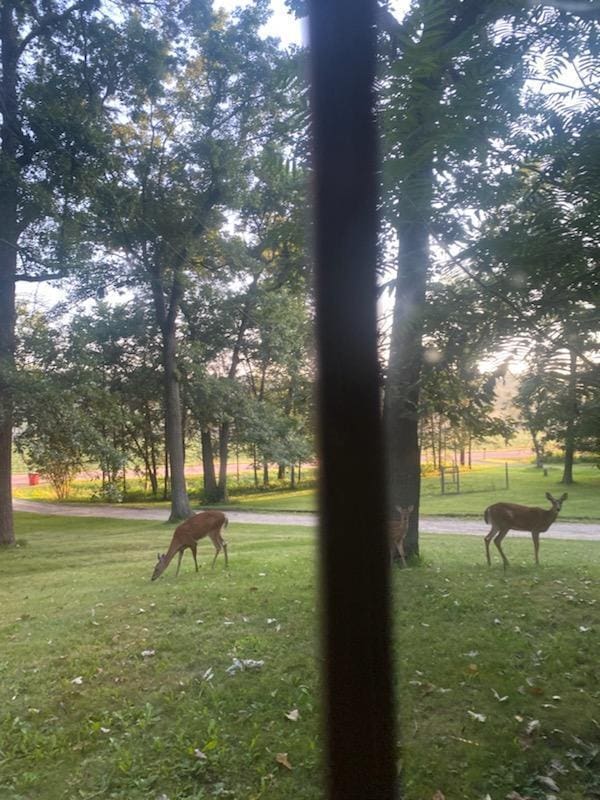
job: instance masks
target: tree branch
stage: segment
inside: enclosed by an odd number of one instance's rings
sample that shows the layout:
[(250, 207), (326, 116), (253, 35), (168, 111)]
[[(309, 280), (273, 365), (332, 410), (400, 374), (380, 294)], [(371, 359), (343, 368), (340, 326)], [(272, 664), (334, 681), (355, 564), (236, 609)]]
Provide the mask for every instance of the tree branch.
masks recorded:
[(17, 58), (20, 57), (26, 48), (31, 42), (45, 33), (50, 28), (66, 19), (76, 11), (84, 9), (86, 6), (91, 5), (90, 0), (78, 0), (60, 13), (54, 12), (50, 12), (41, 17), (38, 16), (38, 22), (24, 38), (17, 49)]
[(63, 279), (66, 277), (64, 273), (41, 273), (37, 275), (19, 274), (15, 274), (15, 281), (28, 282), (39, 282), (53, 280), (58, 280)]

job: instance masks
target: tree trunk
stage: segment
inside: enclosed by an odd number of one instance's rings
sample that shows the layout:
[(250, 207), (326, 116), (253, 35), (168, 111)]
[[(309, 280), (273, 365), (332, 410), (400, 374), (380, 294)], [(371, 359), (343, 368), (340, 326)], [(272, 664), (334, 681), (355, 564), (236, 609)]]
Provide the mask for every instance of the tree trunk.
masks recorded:
[(11, 545), (15, 542), (11, 484), (12, 472), (12, 445), (14, 390), (16, 309), (15, 302), (15, 284), (16, 280), (18, 235), (17, 212), (18, 206), (17, 179), (18, 169), (16, 158), (18, 149), (17, 82), (17, 35), (13, 15), (13, 3), (2, 3), (0, 22), (2, 42), (2, 83), (0, 89), (2, 101), (2, 143), (1, 154), (2, 176), (0, 180), (0, 545)]
[(256, 445), (253, 445), (253, 463), (254, 483), (256, 489), (259, 485), (258, 474), (258, 463)]
[[(259, 276), (255, 275), (248, 291), (242, 313), (232, 353), (231, 363), (228, 372), (228, 378), (233, 381), (237, 374), (237, 369), (241, 357), (244, 338), (251, 318), (251, 313), (256, 301)], [(225, 421), (219, 427), (219, 474), (217, 494), (220, 501), (227, 502), (228, 498), (227, 470), (229, 445), (231, 433), (231, 422)]]
[(174, 324), (163, 331), (163, 353), (165, 376), (165, 412), (166, 434), (171, 483), (171, 513), (168, 521), (175, 521), (187, 518), (192, 515), (186, 488), (184, 469), (183, 430), (179, 383), (176, 364), (176, 342)]
[(227, 473), (229, 445), (231, 430), (230, 424), (227, 420), (219, 426), (219, 471), (218, 488), (217, 492), (219, 501), (224, 502), (228, 502), (228, 492)]
[(265, 461), (267, 460), (263, 461), (263, 485), (266, 489), (269, 485), (269, 465), (267, 461)]
[(543, 450), (542, 446), (539, 441), (536, 430), (530, 428), (530, 432), (532, 439), (533, 447), (535, 454), (535, 465), (537, 469), (542, 469), (544, 465), (543, 456)]
[(578, 412), (577, 395), (577, 354), (572, 350), (570, 350), (570, 366), (568, 386), (567, 405), (566, 409), (568, 414), (565, 435), (565, 450), (563, 475), (560, 482), (566, 485), (570, 485), (574, 483), (573, 474), (573, 466), (575, 451), (575, 429)]
[(418, 435), (419, 407), (419, 394), (422, 358), (423, 313), (425, 301), (425, 291), (429, 262), (429, 241), (427, 222), (412, 213), (399, 221), (397, 228), (399, 239), (399, 265), (397, 278), (387, 381), (385, 389), (384, 410), (387, 450), (389, 515), (396, 506), (414, 506), (405, 542), (405, 552), (407, 556), (419, 554), (418, 525), (420, 490), (420, 451)]
[(435, 428), (435, 422), (433, 414), (431, 417), (431, 445), (432, 451), (433, 469), (435, 470), (438, 465), (436, 453)]
[(203, 472), (204, 494), (205, 501), (212, 503), (217, 501), (218, 497), (217, 485), (214, 460), (214, 453), (211, 433), (209, 427), (201, 429), (201, 441)]
[[(12, 446), (13, 412), (12, 383), (14, 364), (14, 337), (15, 299), (14, 282), (5, 276), (11, 272), (7, 267), (8, 258), (7, 247), (0, 241), (0, 545), (12, 545), (15, 541), (12, 502), (11, 478), (12, 474)], [(0, 205), (0, 218), (2, 213)]]
[(158, 478), (157, 455), (149, 406), (146, 402), (144, 405), (145, 413), (145, 430), (144, 434), (150, 454), (149, 469), (149, 473), (153, 496), (158, 497)]

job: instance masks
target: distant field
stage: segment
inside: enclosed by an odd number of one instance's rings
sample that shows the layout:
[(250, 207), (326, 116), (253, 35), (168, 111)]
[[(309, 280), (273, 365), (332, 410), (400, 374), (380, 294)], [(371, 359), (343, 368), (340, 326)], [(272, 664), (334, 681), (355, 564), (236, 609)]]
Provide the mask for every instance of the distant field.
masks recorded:
[[(200, 572), (196, 575), (188, 553), (176, 581), (174, 564), (155, 584), (149, 581), (156, 551), (166, 549), (172, 525), (17, 514), (18, 548), (0, 551), (2, 610), (0, 621), (0, 793), (1, 800), (134, 800), (231, 798), (235, 800), (317, 800), (323, 797), (319, 636), (314, 529), (230, 524), (230, 570), (208, 568), (212, 548), (204, 542), (199, 547)], [(545, 541), (543, 567), (532, 567), (528, 540), (511, 541), (511, 570), (484, 566), (481, 542), (468, 537), (422, 536), (422, 567), (393, 571), (395, 646), (401, 747), (397, 750), (406, 800), (431, 800), (437, 791), (447, 798), (504, 800), (511, 792), (537, 800), (553, 795), (541, 778), (556, 782), (563, 800), (591, 800), (600, 794), (598, 702), (600, 543)], [(227, 673), (235, 658), (263, 661), (261, 669)]]
[[(556, 495), (567, 491), (569, 495), (561, 513), (561, 519), (586, 520), (600, 520), (600, 472), (594, 465), (578, 464), (574, 468), (575, 485), (563, 487), (559, 482), (562, 476), (562, 466), (558, 464), (548, 465), (546, 478), (541, 471), (529, 464), (513, 463), (509, 465), (509, 489), (505, 488), (505, 469), (503, 463), (475, 467), (460, 473), (460, 494), (455, 486), (446, 482), (446, 494), (442, 495), (439, 475), (422, 478), (421, 515), (480, 516), (489, 504), (503, 500), (543, 507), (547, 505), (546, 492)], [(300, 488), (295, 490), (283, 489), (253, 492), (245, 485), (238, 495), (236, 485), (232, 483), (230, 501), (226, 507), (262, 511), (290, 511), (307, 512), (316, 510), (317, 496), (315, 489)], [(70, 502), (84, 503), (93, 500), (100, 501), (97, 482), (81, 481), (74, 484)], [(15, 497), (49, 501), (56, 500), (51, 487), (46, 484), (35, 487), (22, 486), (14, 488)], [(148, 505), (149, 500), (141, 497), (135, 502), (126, 505)]]

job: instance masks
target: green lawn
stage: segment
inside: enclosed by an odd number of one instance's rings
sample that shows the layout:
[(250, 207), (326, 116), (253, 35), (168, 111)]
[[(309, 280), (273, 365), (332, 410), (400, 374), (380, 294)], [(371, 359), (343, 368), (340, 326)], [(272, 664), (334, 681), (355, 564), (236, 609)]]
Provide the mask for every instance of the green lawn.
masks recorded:
[[(101, 798), (193, 800), (216, 797), (315, 800), (322, 797), (314, 543), (310, 528), (229, 525), (230, 571), (207, 569), (212, 549), (203, 542), (198, 549), (202, 568), (196, 576), (188, 553), (177, 581), (172, 566), (156, 584), (149, 581), (156, 551), (166, 549), (172, 527), (161, 524), (17, 515), (20, 547), (0, 552), (1, 621), (0, 630), (0, 795), (3, 800), (61, 800)], [(399, 756), (407, 800), (429, 800), (438, 789), (449, 798), (504, 800), (509, 791), (540, 800), (554, 793), (539, 777), (557, 782), (562, 800), (590, 800), (600, 796), (600, 724), (598, 720), (600, 544), (545, 540), (542, 568), (532, 567), (529, 540), (511, 539), (511, 569), (504, 575), (499, 566), (484, 567), (481, 538), (423, 536), (421, 568), (393, 572), (400, 717), (403, 743)], [(265, 660), (261, 670), (226, 674), (233, 658)], [(295, 708), (300, 712), (296, 722), (284, 716)], [(292, 770), (276, 761), (285, 752)]]
[[(547, 477), (533, 466), (514, 463), (509, 465), (509, 488), (506, 490), (504, 464), (496, 464), (464, 471), (460, 478), (460, 493), (451, 485), (446, 486), (447, 494), (441, 495), (439, 476), (427, 476), (422, 479), (421, 515), (481, 517), (485, 508), (492, 503), (503, 500), (537, 506), (546, 507), (545, 492), (560, 496), (567, 489), (569, 497), (561, 512), (561, 520), (600, 520), (600, 472), (594, 465), (578, 464), (574, 470), (575, 484), (568, 487), (561, 486), (562, 465), (549, 465)], [(269, 492), (248, 493), (246, 487), (243, 494), (237, 494), (235, 484), (231, 483), (231, 501), (226, 508), (262, 511), (288, 511), (307, 512), (316, 510), (317, 502), (316, 490), (303, 488), (292, 491), (283, 489)], [(36, 487), (20, 487), (15, 490), (16, 497), (49, 501), (56, 500), (51, 489), (47, 484)], [(78, 482), (74, 486), (71, 502), (88, 502), (98, 485), (87, 482)], [(148, 506), (147, 502), (125, 503), (131, 506)], [(169, 503), (153, 503), (153, 507), (163, 505), (167, 507)]]

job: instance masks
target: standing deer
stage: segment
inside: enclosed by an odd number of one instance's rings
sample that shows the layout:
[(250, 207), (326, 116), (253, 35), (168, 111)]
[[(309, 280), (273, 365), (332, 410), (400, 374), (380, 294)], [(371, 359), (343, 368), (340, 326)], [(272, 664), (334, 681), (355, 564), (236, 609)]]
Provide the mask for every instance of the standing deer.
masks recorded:
[(222, 530), (228, 526), (228, 518), (221, 511), (206, 511), (195, 515), (180, 524), (174, 531), (169, 548), (166, 554), (158, 554), (158, 559), (151, 578), (152, 581), (156, 580), (164, 571), (177, 552), (179, 556), (176, 573), (176, 577), (178, 576), (184, 551), (187, 547), (191, 550), (195, 564), (196, 572), (198, 572), (198, 566), (196, 558), (197, 542), (205, 537), (209, 537), (212, 541), (216, 551), (212, 564), (213, 569), (218, 555), (223, 550), (226, 568), (228, 564), (227, 544), (222, 535)]
[(557, 517), (563, 503), (569, 495), (565, 492), (559, 499), (555, 499), (550, 493), (546, 493), (546, 497), (552, 504), (551, 508), (546, 510), (540, 508), (502, 502), (489, 506), (484, 513), (485, 522), (491, 525), (491, 530), (484, 539), (486, 550), (487, 564), (491, 565), (489, 548), (492, 538), (503, 560), (504, 568), (509, 564), (501, 548), (501, 543), (509, 530), (528, 531), (532, 534), (536, 564), (539, 564), (538, 554), (540, 533), (547, 531)]
[(405, 508), (396, 505), (396, 511), (401, 515), (397, 518), (392, 518), (389, 523), (389, 532), (391, 551), (391, 557), (393, 562), (395, 556), (399, 554), (403, 566), (406, 567), (406, 562), (404, 548), (404, 541), (408, 530), (410, 515), (414, 509), (413, 504)]

